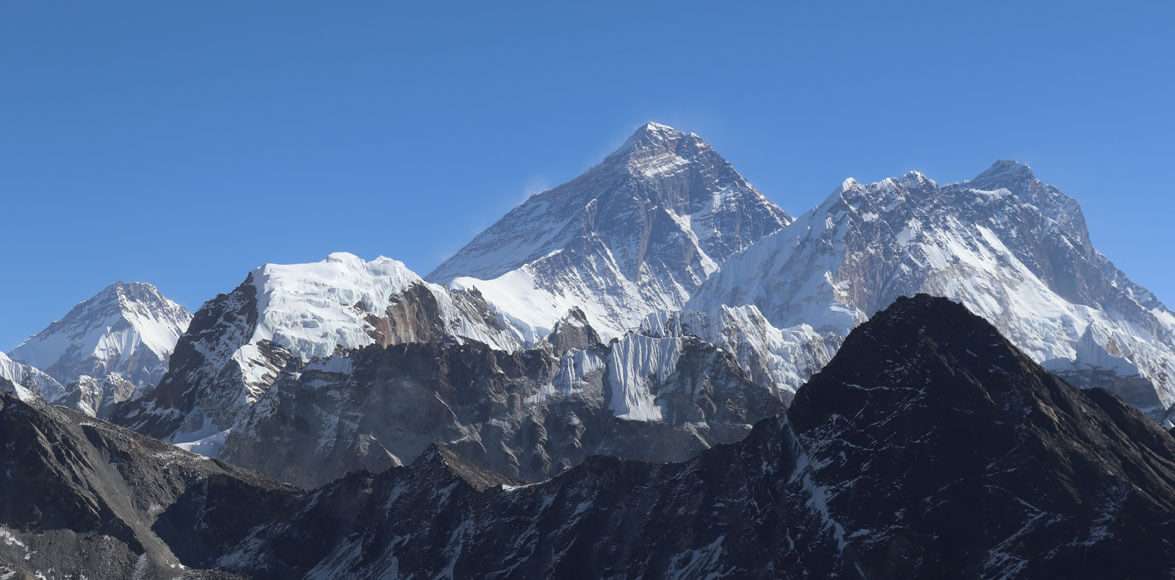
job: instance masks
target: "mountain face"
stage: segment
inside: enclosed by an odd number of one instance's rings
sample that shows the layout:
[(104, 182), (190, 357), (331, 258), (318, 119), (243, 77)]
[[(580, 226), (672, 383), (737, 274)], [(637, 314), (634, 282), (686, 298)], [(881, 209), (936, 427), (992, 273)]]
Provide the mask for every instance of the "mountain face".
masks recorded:
[(732, 357), (693, 337), (628, 334), (605, 345), (582, 311), (573, 307), (534, 348), (522, 349), (522, 340), (475, 290), (450, 290), (423, 281), (400, 263), (383, 258), (367, 263), (352, 255), (337, 254), (320, 263), (261, 267), (233, 292), (210, 301), (197, 314), (171, 360), (171, 370), (153, 392), (115, 408), (113, 421), (192, 450), (310, 488), (358, 469), (378, 471), (413, 460), (435, 442), (445, 443), (466, 460), (520, 481), (547, 479), (597, 453), (653, 461), (683, 460), (708, 447), (741, 439), (755, 421), (782, 411), (791, 394), (751, 381)]
[(502, 324), (476, 292), (451, 291), (424, 281), (400, 262), (383, 257), (367, 262), (351, 254), (335, 253), (322, 262), (288, 265), (269, 264), (256, 269), (232, 293), (219, 295), (201, 308), (177, 346), (168, 371), (157, 388), (141, 398), (120, 405), (111, 416), (115, 422), (176, 443), (205, 444), (219, 445), (229, 430), (263, 396), (287, 364), (298, 364), (369, 345), (389, 345), (450, 337), (458, 341), (474, 340), (509, 352), (522, 344), (514, 331)]
[(507, 353), (476, 342), (441, 341), (369, 347), (283, 369), (273, 384), (228, 435), (218, 458), (305, 487), (315, 487), (357, 470), (376, 472), (414, 461), (435, 442), (443, 443), (465, 462), (521, 482), (541, 481), (583, 462), (591, 454), (657, 462), (683, 461), (714, 445), (743, 439), (756, 421), (783, 411), (787, 394), (749, 381), (734, 358), (695, 338), (657, 338), (630, 334), (608, 345), (599, 344), (590, 327), (571, 320), (558, 324), (557, 333), (538, 348)]
[(1100, 389), (1078, 390), (1045, 371), (984, 321), (949, 300), (922, 295), (899, 301), (854, 330), (829, 365), (800, 390), (786, 415), (763, 420), (743, 442), (718, 446), (682, 463), (653, 464), (596, 457), (544, 483), (515, 487), (443, 446), (430, 448), (410, 466), (353, 474), (309, 493), (283, 488), (78, 415), (0, 395), (5, 440), (20, 442), (0, 449), (5, 485), (21, 485), (23, 502), (0, 504), (0, 560), (8, 571), (73, 573), (99, 561), (112, 573), (143, 567), (142, 577), (178, 577), (175, 566), (259, 578), (530, 577), (767, 578), (1166, 578), (1175, 570), (1175, 439), (1141, 414)]
[(119, 282), (104, 289), (93, 297), (77, 305), (62, 318), (11, 351), (11, 358), (42, 370), (64, 385), (68, 385), (68, 397), (82, 402), (82, 408), (95, 413), (115, 402), (126, 399), (155, 386), (166, 371), (169, 359), (181, 334), (187, 329), (191, 316), (184, 308), (164, 296), (151, 284)]
[(557, 577), (794, 577), (903, 578), (988, 577), (1042, 578), (1167, 577), (1175, 568), (1170, 543), (1175, 527), (1175, 440), (1130, 408), (1100, 390), (1077, 391), (1044, 371), (987, 323), (947, 300), (921, 296), (902, 300), (853, 332), (829, 366), (801, 389), (786, 417), (765, 420), (743, 442), (715, 448), (686, 463), (654, 465), (598, 457), (544, 484), (495, 489), (495, 481), (443, 451), (427, 452), (415, 465), (374, 475), (359, 472), (310, 494), (305, 505), (277, 524), (256, 528), (249, 541), (216, 563), (236, 563), (252, 574), (370, 577), (402, 576)]
[[(867, 185), (848, 180), (820, 206), (800, 217), (792, 226), (735, 256), (697, 292), (685, 310), (710, 314), (738, 305), (754, 306), (773, 327), (794, 333), (814, 332), (831, 344), (898, 297), (923, 292), (955, 298), (992, 322), (1027, 355), (1081, 384), (1108, 384), (1083, 376), (1109, 370), (1121, 387), (1118, 393), (1159, 420), (1175, 402), (1175, 317), (1151, 293), (1134, 283), (1093, 248), (1078, 204), (1053, 187), (1040, 182), (1025, 165), (1000, 161), (970, 182), (941, 186), (917, 172)], [(727, 325), (719, 325), (727, 335), (747, 334)], [(761, 359), (772, 359), (769, 347), (758, 347)], [(788, 341), (792, 348), (815, 339)]]
[(1175, 559), (1169, 551), (1175, 529), (1175, 440), (1133, 409), (1100, 389), (1081, 392), (1048, 373), (989, 325), (956, 303), (924, 295), (899, 301), (850, 334), (835, 359), (800, 390), (788, 414), (793, 430), (815, 467), (811, 482), (827, 491), (824, 500), (863, 569), (872, 577), (1166, 577), (1175, 571)]
[(207, 575), (184, 565), (202, 552), (222, 553), (243, 537), (242, 533), (264, 521), (257, 516), (292, 504), (296, 491), (70, 410), (0, 393), (0, 509), (0, 578), (201, 578)]
[(34, 367), (13, 360), (4, 353), (0, 351), (0, 378), (8, 382), (11, 386), (8, 390), (16, 392), (18, 387), (21, 394), (26, 397), (37, 397), (49, 401), (55, 401), (65, 398), (69, 393), (68, 389), (54, 378)]
[(473, 240), (429, 275), (429, 279), (459, 288), (476, 288), (534, 342), (543, 338), (571, 307), (581, 307), (592, 325), (607, 339), (638, 327), (643, 317), (654, 311), (678, 309), (723, 260), (791, 222), (790, 217), (763, 196), (696, 134), (686, 134), (664, 125), (649, 122), (604, 161), (568, 183), (531, 197)]

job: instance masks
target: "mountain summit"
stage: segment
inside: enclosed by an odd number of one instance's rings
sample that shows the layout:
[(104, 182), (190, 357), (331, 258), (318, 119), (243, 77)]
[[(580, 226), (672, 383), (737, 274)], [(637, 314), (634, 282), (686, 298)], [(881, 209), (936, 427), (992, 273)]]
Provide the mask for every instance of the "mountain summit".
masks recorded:
[(381, 256), (368, 262), (351, 253), (335, 252), (318, 262), (298, 264), (266, 264), (251, 271), (243, 283), (230, 293), (218, 295), (200, 307), (189, 328), (177, 344), (166, 374), (153, 391), (114, 410), (113, 421), (176, 443), (192, 443), (210, 437), (222, 440), (237, 419), (262, 397), (288, 363), (303, 363), (372, 344), (387, 345), (445, 339), (477, 341), (501, 350), (514, 350), (520, 343), (512, 330), (500, 324), (479, 296), (427, 283), (399, 261)]
[(593, 327), (609, 338), (639, 325), (642, 318), (655, 310), (677, 310), (724, 259), (790, 223), (791, 218), (759, 192), (701, 138), (658, 123), (646, 123), (605, 160), (572, 181), (533, 196), (476, 237), (429, 275), (428, 279), (462, 288), (476, 288), (532, 340), (545, 336), (572, 307), (581, 307)]
[[(188, 327), (192, 316), (183, 307), (164, 296), (154, 285), (141, 282), (116, 282), (74, 307), (61, 319), (24, 342), (9, 353), (13, 359), (39, 368), (63, 384), (78, 384), (85, 390), (102, 390), (109, 386), (120, 392), (119, 398), (131, 397), (135, 391), (154, 387), (166, 371), (168, 360), (179, 338)], [(102, 393), (89, 393), (102, 399)]]
[[(900, 297), (922, 292), (956, 299), (997, 326), (1012, 343), (1046, 367), (1074, 377), (1091, 371), (1110, 370), (1126, 381), (1116, 393), (1160, 420), (1175, 401), (1175, 316), (1148, 291), (1135, 283), (1093, 247), (1079, 204), (1054, 187), (1041, 182), (1026, 165), (1001, 160), (969, 182), (941, 185), (916, 172), (866, 185), (848, 179), (821, 204), (780, 233), (735, 256), (695, 294), (687, 309), (708, 312), (739, 305), (754, 305), (775, 328), (809, 327), (827, 336), (840, 337)], [(1137, 386), (1135, 378), (1151, 383), (1149, 387)]]

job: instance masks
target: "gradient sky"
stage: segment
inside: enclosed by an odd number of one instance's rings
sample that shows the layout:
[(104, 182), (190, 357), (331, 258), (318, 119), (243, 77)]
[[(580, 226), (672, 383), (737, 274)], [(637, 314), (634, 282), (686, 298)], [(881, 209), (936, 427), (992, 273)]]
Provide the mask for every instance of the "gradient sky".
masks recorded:
[(1134, 278), (1173, 304), (1175, 217), (1175, 3), (1165, 2), (544, 2), (524, 3), (226, 2), (67, 2), (15, 0), (0, 5), (0, 348), (10, 348), (113, 280), (148, 280), (191, 309), (236, 285), (259, 263), (318, 260), (333, 250), (397, 257), (423, 274), (527, 195), (573, 177), (605, 155), (642, 122), (654, 119), (700, 133), (767, 195), (795, 215), (815, 205), (848, 175), (869, 181), (917, 168), (943, 183), (972, 177), (998, 158), (1022, 159), (1083, 204), (1096, 246)]

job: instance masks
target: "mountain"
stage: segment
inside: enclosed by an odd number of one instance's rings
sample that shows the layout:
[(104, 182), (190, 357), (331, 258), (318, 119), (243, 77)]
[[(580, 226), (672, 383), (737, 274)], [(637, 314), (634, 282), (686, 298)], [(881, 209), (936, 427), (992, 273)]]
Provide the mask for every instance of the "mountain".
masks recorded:
[(617, 151), (579, 177), (546, 192), (536, 194), (480, 234), (428, 276), (432, 281), (478, 290), (533, 341), (541, 340), (572, 306), (582, 308), (593, 327), (607, 339), (639, 326), (645, 315), (658, 310), (676, 310), (725, 259), (788, 224), (792, 219), (751, 186), (737, 171), (697, 135), (683, 133), (665, 125), (650, 122), (637, 130)]
[(26, 397), (37, 397), (49, 401), (55, 401), (65, 398), (68, 394), (68, 389), (54, 378), (33, 366), (14, 361), (4, 353), (0, 351), (0, 379), (7, 381), (14, 387), (9, 390), (17, 391), (15, 387), (20, 387), (19, 392)]
[(290, 505), (296, 491), (67, 409), (0, 393), (0, 441), (6, 442), (0, 452), (0, 578), (225, 578), (224, 574), (206, 575), (183, 564), (201, 551), (223, 552), (253, 526), (265, 521), (257, 516)]
[(261, 575), (325, 577), (438, 576), (504, 578), (546, 577), (801, 578), (1166, 578), (1175, 571), (1175, 438), (1103, 390), (1076, 390), (1038, 366), (987, 323), (951, 301), (922, 295), (898, 301), (852, 332), (830, 364), (799, 391), (786, 416), (762, 421), (745, 441), (712, 449), (687, 462), (657, 465), (598, 457), (548, 482), (521, 487), (504, 486), (441, 449), (426, 454), (412, 466), (377, 474), (357, 473), (312, 493), (306, 507), (263, 529), (219, 563), (249, 563), (237, 570)]
[(474, 340), (508, 352), (522, 345), (515, 331), (504, 325), (477, 292), (453, 291), (426, 282), (400, 262), (382, 257), (367, 262), (352, 254), (334, 253), (321, 262), (288, 265), (268, 264), (253, 270), (240, 286), (207, 302), (197, 313), (176, 348), (165, 376), (152, 392), (116, 407), (111, 420), (148, 434), (208, 451), (218, 447), (228, 432), (266, 392), (287, 364), (305, 363), (340, 352), (375, 344), (383, 346), (451, 337), (460, 342)]
[(825, 499), (840, 528), (844, 529), (863, 568), (883, 577), (941, 577), (953, 570), (982, 577), (1163, 577), (1175, 571), (1169, 547), (1175, 535), (1175, 440), (1132, 408), (1102, 390), (1079, 391), (1048, 373), (991, 326), (955, 302), (923, 295), (899, 301), (850, 334), (835, 359), (800, 390), (788, 415), (800, 443), (812, 455), (813, 483), (829, 491)]
[(93, 297), (77, 305), (60, 320), (25, 341), (9, 353), (13, 359), (41, 369), (62, 384), (68, 385), (74, 399), (86, 400), (85, 407), (94, 411), (154, 387), (166, 371), (168, 361), (180, 336), (188, 326), (192, 316), (184, 308), (167, 298), (151, 284), (118, 282), (107, 287)]
[(157, 388), (139, 398), (114, 406), (112, 421), (194, 451), (306, 487), (317, 486), (359, 469), (378, 471), (413, 461), (434, 442), (444, 443), (469, 462), (519, 481), (545, 480), (597, 453), (653, 461), (683, 460), (710, 446), (742, 439), (755, 421), (783, 410), (791, 394), (751, 381), (733, 357), (693, 337), (627, 334), (605, 344), (580, 309), (574, 308), (553, 325), (552, 333), (529, 348), (477, 290), (450, 289), (423, 281), (401, 263), (383, 257), (369, 262), (348, 254), (332, 254), (324, 262), (259, 267), (232, 293), (216, 297), (199, 310), (171, 360), (171, 368)]
[(596, 454), (658, 462), (687, 460), (706, 448), (743, 439), (756, 421), (783, 411), (788, 394), (750, 381), (733, 357), (693, 337), (653, 337), (629, 334), (604, 346), (579, 315), (558, 324), (556, 333), (534, 349), (506, 352), (475, 342), (439, 341), (368, 347), (305, 363), (288, 365), (226, 437), (218, 458), (305, 487), (316, 487), (358, 470), (377, 472), (414, 461), (434, 443), (441, 442), (464, 461), (521, 483), (545, 480)]
[[(1175, 316), (1149, 292), (1133, 282), (1093, 247), (1078, 203), (1037, 178), (1026, 165), (1002, 161), (968, 182), (941, 186), (917, 172), (867, 185), (849, 179), (818, 207), (798, 218), (793, 225), (726, 261), (721, 271), (710, 277), (686, 307), (687, 311), (713, 314), (735, 306), (753, 307), (775, 328), (808, 336), (787, 345), (812, 343), (813, 333), (831, 344), (898, 297), (923, 292), (955, 298), (996, 325), (1015, 344), (1035, 360), (1081, 384), (1108, 384), (1103, 378), (1083, 376), (1108, 371), (1124, 398), (1159, 420), (1175, 402)], [(759, 345), (758, 356), (787, 368), (786, 357), (775, 357)], [(730, 329), (709, 334), (748, 334)]]
[(546, 482), (523, 486), (465, 461), (446, 447), (431, 447), (410, 466), (355, 473), (311, 492), (297, 492), (74, 413), (0, 395), (0, 429), (11, 444), (0, 449), (0, 498), (0, 571), (34, 574), (51, 567), (60, 574), (99, 570), (112, 576), (164, 577), (234, 574), (252, 578), (529, 577), (768, 578), (1167, 578), (1175, 571), (1175, 438), (1102, 389), (1077, 390), (1043, 369), (989, 324), (950, 300), (921, 295), (900, 300), (851, 332), (832, 361), (799, 390), (787, 414), (763, 420), (741, 442), (715, 447), (686, 462), (653, 464), (597, 456)]

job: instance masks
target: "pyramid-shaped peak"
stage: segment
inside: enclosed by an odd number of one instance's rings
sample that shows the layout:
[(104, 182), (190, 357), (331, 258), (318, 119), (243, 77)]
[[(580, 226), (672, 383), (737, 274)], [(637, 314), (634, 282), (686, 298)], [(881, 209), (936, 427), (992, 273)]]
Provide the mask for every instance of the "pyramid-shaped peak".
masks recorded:
[(1023, 162), (1011, 160), (998, 160), (968, 183), (971, 187), (983, 189), (1013, 188), (1018, 185), (1034, 181), (1036, 177), (1030, 166)]
[(907, 186), (936, 186), (935, 181), (919, 170), (910, 170), (899, 179), (900, 182)]
[(672, 126), (654, 121), (649, 121), (641, 126), (634, 132), (633, 137), (640, 137), (645, 136), (655, 138), (676, 138), (682, 136), (682, 132)]
[(676, 150), (684, 139), (699, 145), (704, 145), (700, 137), (692, 133), (686, 133), (666, 124), (650, 121), (637, 128), (615, 154), (624, 156), (639, 155), (644, 153)]
[(129, 282), (123, 281), (118, 281), (108, 286), (98, 293), (92, 300), (98, 299), (104, 297), (118, 296), (131, 301), (161, 301), (166, 299), (156, 286), (150, 283), (134, 281)]
[[(1031, 363), (989, 322), (953, 300), (926, 294), (918, 294), (912, 297), (901, 297), (851, 332), (831, 361), (804, 386), (799, 389), (789, 416), (805, 425), (812, 425), (834, 414), (853, 415), (864, 399), (891, 400), (857, 385), (900, 385), (910, 393), (935, 391), (949, 399), (956, 384), (951, 379), (956, 373), (978, 381), (987, 389), (1005, 389), (1004, 381), (994, 379), (1034, 374)], [(838, 391), (839, 396), (830, 396), (831, 391)]]
[(117, 281), (107, 286), (104, 291), (133, 291), (137, 290), (154, 291), (158, 291), (157, 287), (150, 283), (138, 281)]
[(901, 330), (907, 334), (938, 339), (947, 339), (964, 328), (985, 329), (993, 333), (999, 333), (986, 320), (974, 314), (959, 302), (948, 298), (921, 293), (912, 296), (900, 296), (892, 304), (875, 315), (864, 326)]

